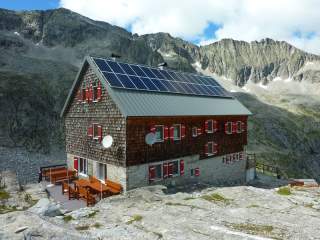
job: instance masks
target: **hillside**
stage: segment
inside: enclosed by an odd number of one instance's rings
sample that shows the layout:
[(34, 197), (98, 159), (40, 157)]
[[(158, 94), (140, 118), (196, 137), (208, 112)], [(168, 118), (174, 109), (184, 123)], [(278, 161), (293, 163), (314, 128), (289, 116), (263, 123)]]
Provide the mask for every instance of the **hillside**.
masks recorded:
[[(193, 72), (197, 71), (216, 76), (223, 85), (234, 93), (254, 114), (250, 119), (250, 130), (248, 150), (257, 152), (259, 161), (272, 162), (282, 167), (289, 176), (299, 176), (318, 177), (320, 172), (319, 152), (320, 146), (320, 131), (317, 123), (320, 121), (320, 57), (302, 51), (286, 43), (269, 39), (249, 43), (230, 39), (225, 39), (206, 46), (200, 47), (165, 33), (149, 34), (140, 36), (104, 22), (95, 21), (65, 9), (16, 12), (0, 8), (0, 145), (3, 149), (0, 155), (0, 168), (16, 168), (7, 159), (22, 159), (26, 150), (33, 153), (26, 162), (34, 161), (34, 167), (43, 159), (48, 158), (57, 152), (61, 153), (56, 159), (64, 159), (63, 151), (64, 147), (62, 122), (59, 114), (73, 80), (84, 56), (89, 54), (93, 55), (108, 56), (112, 53), (118, 54), (126, 61), (155, 65), (163, 61), (168, 62), (170, 68)], [(28, 174), (38, 170), (28, 169)], [(33, 154), (45, 154), (37, 157)], [(22, 167), (22, 172), (27, 169)]]

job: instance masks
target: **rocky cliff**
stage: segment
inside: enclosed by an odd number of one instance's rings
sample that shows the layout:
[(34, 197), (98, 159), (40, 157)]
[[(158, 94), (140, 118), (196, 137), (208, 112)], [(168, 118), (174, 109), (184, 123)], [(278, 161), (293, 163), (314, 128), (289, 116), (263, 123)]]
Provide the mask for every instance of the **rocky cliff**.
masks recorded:
[[(59, 113), (82, 60), (85, 55), (109, 56), (113, 53), (120, 55), (123, 60), (153, 65), (166, 60), (170, 68), (193, 72), (197, 71), (215, 75), (229, 90), (238, 91), (237, 95), (254, 114), (250, 121), (249, 150), (259, 152), (259, 160), (271, 162), (282, 166), (290, 176), (318, 176), (320, 171), (319, 161), (320, 133), (316, 123), (320, 121), (320, 86), (320, 57), (302, 51), (285, 42), (276, 41), (269, 39), (247, 43), (230, 39), (225, 39), (206, 46), (200, 47), (165, 33), (149, 34), (140, 36), (104, 22), (95, 21), (65, 9), (59, 9), (43, 11), (28, 11), (18, 12), (0, 9), (0, 146), (11, 149), (21, 148), (40, 153), (49, 154), (53, 148), (63, 149), (63, 130)], [(0, 158), (0, 168), (16, 166), (7, 164), (8, 155), (2, 151)]]

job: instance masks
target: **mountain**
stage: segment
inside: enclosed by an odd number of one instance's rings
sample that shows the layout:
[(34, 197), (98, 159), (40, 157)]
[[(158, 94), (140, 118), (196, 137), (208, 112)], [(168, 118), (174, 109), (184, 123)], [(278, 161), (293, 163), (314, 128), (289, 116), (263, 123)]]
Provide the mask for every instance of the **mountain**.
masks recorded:
[[(37, 157), (30, 155), (27, 162), (34, 162), (32, 166), (43, 165), (43, 159), (50, 159), (55, 163), (50, 157), (58, 151), (62, 153), (57, 158), (64, 159), (64, 138), (62, 123), (59, 114), (84, 55), (108, 56), (112, 53), (121, 55), (122, 60), (152, 65), (165, 61), (170, 68), (213, 75), (254, 113), (250, 120), (250, 130), (248, 151), (257, 152), (258, 160), (281, 166), (289, 176), (313, 177), (319, 175), (320, 171), (319, 151), (320, 147), (320, 132), (318, 124), (320, 120), (320, 57), (300, 50), (285, 42), (266, 39), (260, 41), (248, 42), (225, 39), (206, 46), (198, 46), (165, 33), (148, 34), (140, 36), (104, 22), (95, 21), (68, 10), (63, 8), (45, 11), (24, 11), (18, 12), (0, 9), (0, 144), (2, 150), (0, 156), (0, 168), (15, 168), (8, 159), (24, 159), (25, 151), (43, 155)], [(29, 175), (36, 170), (29, 168), (21, 167), (22, 175)]]

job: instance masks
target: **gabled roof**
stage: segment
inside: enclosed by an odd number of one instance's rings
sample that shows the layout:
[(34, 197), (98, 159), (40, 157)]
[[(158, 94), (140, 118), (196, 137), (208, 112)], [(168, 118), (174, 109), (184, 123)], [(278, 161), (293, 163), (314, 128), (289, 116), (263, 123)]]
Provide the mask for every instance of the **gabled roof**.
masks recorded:
[(69, 93), (66, 101), (60, 116), (64, 116), (70, 103), (75, 90), (87, 66), (90, 65), (95, 73), (97, 74), (98, 78), (103, 80), (102, 84), (107, 90), (111, 97), (125, 117), (136, 116), (195, 116), (214, 115), (218, 116), (225, 115), (251, 115), (251, 112), (236, 99), (234, 97), (230, 98), (225, 98), (205, 96), (188, 95), (159, 92), (139, 91), (115, 88), (110, 86), (105, 76), (99, 69), (93, 61), (92, 57), (86, 57)]

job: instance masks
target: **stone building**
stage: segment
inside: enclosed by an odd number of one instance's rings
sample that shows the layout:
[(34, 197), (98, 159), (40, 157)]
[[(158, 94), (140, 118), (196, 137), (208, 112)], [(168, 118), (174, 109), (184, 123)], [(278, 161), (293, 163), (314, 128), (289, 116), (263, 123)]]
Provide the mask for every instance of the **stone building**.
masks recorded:
[[(61, 115), (64, 119), (65, 125), (67, 159), (68, 167), (77, 169), (80, 177), (94, 176), (102, 180), (108, 179), (122, 184), (125, 190), (152, 184), (158, 184), (173, 185), (196, 181), (214, 183), (244, 182), (246, 174), (245, 146), (247, 142), (247, 118), (251, 114), (238, 100), (233, 97), (214, 80), (210, 77), (195, 74), (178, 72), (167, 69), (154, 68), (142, 65), (129, 64), (114, 60), (91, 57), (86, 57), (69, 93)], [(110, 148), (103, 147), (102, 140), (107, 135), (113, 137), (113, 142)], [(146, 144), (145, 138), (148, 133), (154, 133), (155, 143), (151, 145)]]

